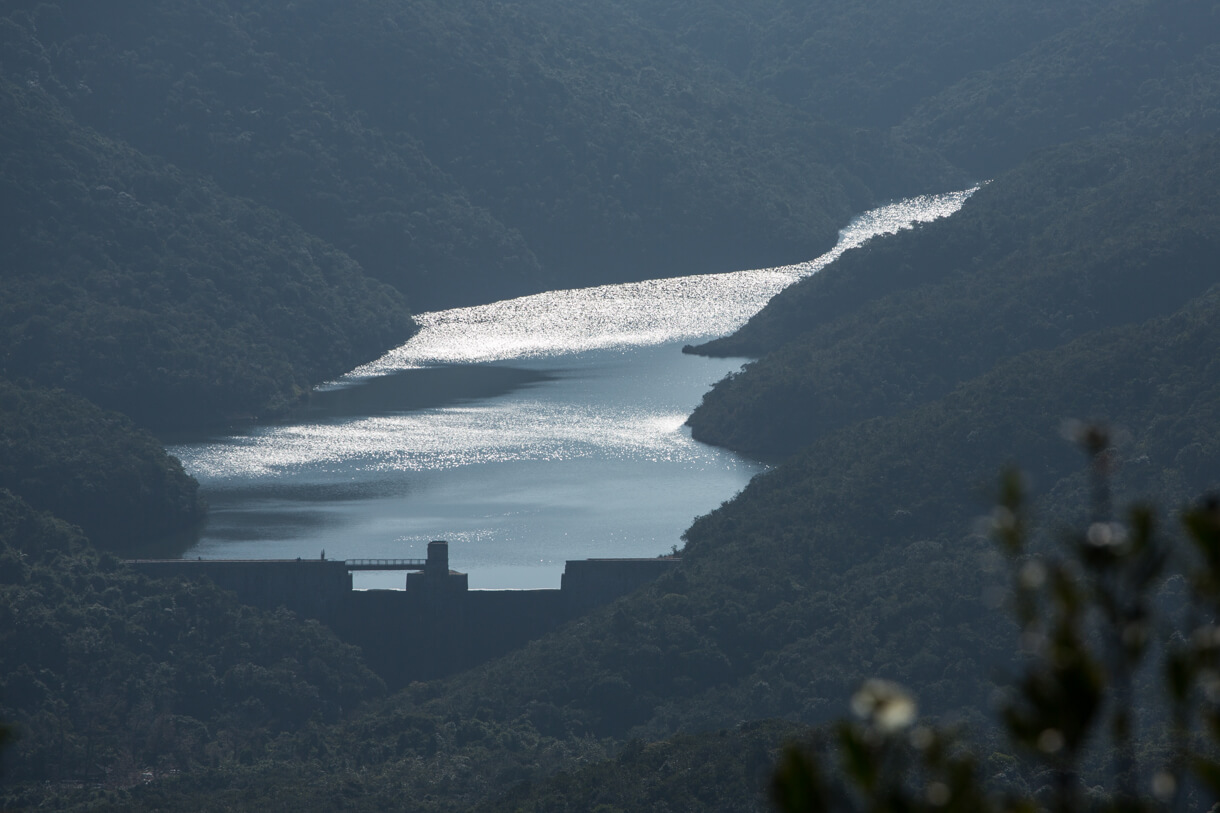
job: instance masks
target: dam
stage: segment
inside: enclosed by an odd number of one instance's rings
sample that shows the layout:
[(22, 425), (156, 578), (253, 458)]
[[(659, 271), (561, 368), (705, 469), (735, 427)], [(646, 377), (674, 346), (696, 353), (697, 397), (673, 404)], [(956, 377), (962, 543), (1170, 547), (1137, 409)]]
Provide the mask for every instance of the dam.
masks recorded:
[[(567, 560), (559, 589), (503, 590), (469, 590), (467, 574), (449, 569), (447, 541), (429, 542), (426, 559), (292, 559), (258, 560), (144, 559), (126, 561), (128, 568), (151, 578), (208, 578), (221, 588), (234, 592), (242, 603), (270, 610), (282, 607), (327, 625), (344, 641), (362, 647), (366, 662), (392, 687), (448, 675), (506, 653), (599, 606), (604, 605), (678, 568), (680, 557)], [(352, 590), (352, 572), (370, 570), (406, 572), (405, 590)]]

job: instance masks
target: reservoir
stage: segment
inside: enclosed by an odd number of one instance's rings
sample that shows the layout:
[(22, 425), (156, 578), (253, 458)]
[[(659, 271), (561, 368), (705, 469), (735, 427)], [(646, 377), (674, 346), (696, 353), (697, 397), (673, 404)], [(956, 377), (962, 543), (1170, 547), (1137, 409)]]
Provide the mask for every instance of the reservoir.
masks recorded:
[[(869, 238), (956, 212), (973, 190), (905, 200), (865, 213), (846, 225), (834, 250), (810, 262), (782, 268), (677, 278), (547, 293), (479, 306), (417, 315), (421, 331), (404, 345), (316, 391), (307, 408), (287, 420), (169, 448), (198, 480), (210, 506), (209, 521), (187, 558), (424, 558), (429, 539), (448, 539), (452, 567), (469, 573), (471, 588), (556, 588), (566, 559), (657, 556), (672, 551), (693, 519), (735, 495), (763, 465), (691, 439), (683, 423), (710, 385), (741, 366), (743, 359), (709, 359), (681, 354), (681, 345), (727, 334), (745, 322), (780, 290)], [(357, 573), (356, 587), (402, 587), (402, 574)]]

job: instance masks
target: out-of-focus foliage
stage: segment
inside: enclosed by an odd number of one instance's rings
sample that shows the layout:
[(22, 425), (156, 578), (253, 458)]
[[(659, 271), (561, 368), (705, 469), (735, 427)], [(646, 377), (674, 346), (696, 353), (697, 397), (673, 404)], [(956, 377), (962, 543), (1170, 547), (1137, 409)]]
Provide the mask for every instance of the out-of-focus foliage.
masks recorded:
[[(1136, 506), (1120, 521), (1111, 514), (1108, 477), (1114, 460), (1108, 432), (1094, 425), (1078, 433), (1091, 459), (1091, 507), (1088, 524), (1067, 534), (1060, 552), (1032, 553), (1020, 475), (1008, 473), (992, 520), (996, 536), (1012, 565), (1012, 606), (1017, 618), (1024, 661), (1017, 679), (1000, 703), (1007, 737), (1023, 758), (1023, 772), (1050, 777), (1036, 792), (986, 775), (979, 752), (941, 727), (915, 725), (915, 701), (900, 687), (889, 687), (888, 705), (857, 702), (870, 689), (867, 683), (852, 701), (862, 723), (840, 722), (836, 749), (788, 749), (774, 777), (772, 793), (784, 813), (837, 810), (976, 811), (1120, 811), (1201, 809), (1220, 793), (1220, 768), (1217, 763), (1217, 697), (1214, 688), (1218, 647), (1215, 613), (1220, 597), (1220, 503), (1212, 496), (1183, 514), (1190, 549), (1171, 551), (1148, 506)], [(1082, 781), (1082, 765), (1088, 753), (1104, 765), (1107, 788), (1091, 787)], [(1176, 582), (1188, 587), (1177, 606), (1165, 606), (1163, 585)], [(1150, 703), (1150, 692), (1170, 713), (1150, 719), (1141, 713)], [(889, 710), (897, 704), (905, 709), (901, 721)], [(1148, 675), (1147, 661), (1156, 661), (1154, 675)]]
[(972, 530), (972, 518), (984, 508), (979, 497), (997, 460), (1017, 460), (1032, 473), (1053, 522), (1070, 519), (1081, 489), (1071, 448), (1056, 438), (1064, 416), (1108, 413), (1128, 431), (1118, 483), (1124, 493), (1159, 493), (1174, 501), (1220, 482), (1220, 471), (1209, 451), (1217, 442), (1212, 410), (1220, 397), (1212, 367), (1220, 342), (1215, 324), (1220, 302), (1214, 292), (1168, 318), (1087, 337), (1055, 351), (1025, 353), (931, 404), (897, 417), (862, 422), (821, 438), (783, 465), (757, 478), (733, 501), (691, 527), (682, 572), (570, 631), (454, 681), (455, 686), (496, 685), (510, 707), (524, 707), (544, 693), (548, 700), (537, 714), (552, 729), (631, 736), (727, 725), (738, 719), (782, 714), (813, 722), (826, 719), (837, 699), (871, 671), (916, 687), (931, 713), (976, 715), (988, 706), (994, 669), (1011, 661), (1007, 623), (985, 603), (1001, 566), (986, 539)]
[[(1125, 430), (1114, 438), (1114, 501), (1144, 493), (1172, 505), (1219, 483), (1215, 410), (1219, 402), (1220, 300), (1213, 291), (1168, 317), (1089, 335), (1057, 349), (1024, 353), (941, 399), (898, 416), (868, 421), (833, 432), (750, 485), (738, 498), (692, 526), (681, 572), (492, 664), (437, 684), (415, 686), (327, 737), (330, 751), (357, 756), (364, 769), (347, 768), (339, 756), (305, 768), (320, 800), (358, 782), (357, 798), (374, 808), (389, 778), (407, 776), (434, 809), (460, 809), (517, 781), (537, 783), (523, 798), (548, 799), (545, 777), (579, 752), (593, 758), (632, 738), (655, 740), (680, 732), (731, 729), (741, 720), (779, 716), (814, 725), (832, 720), (859, 682), (873, 674), (914, 688), (927, 715), (967, 723), (984, 744), (986, 769), (1023, 791), (1053, 786), (1053, 775), (1024, 770), (998, 742), (987, 712), (1004, 675), (1020, 667), (1012, 642), (1018, 632), (993, 597), (1005, 586), (1003, 558), (975, 518), (987, 511), (983, 495), (1000, 459), (1020, 463), (1036, 485), (1030, 496), (1044, 522), (1030, 529), (1032, 552), (1049, 551), (1059, 527), (1087, 521), (1091, 486), (1070, 443), (1057, 438), (1064, 416), (1109, 414)], [(229, 800), (283, 788), (279, 764), (230, 778)], [(194, 802), (203, 779), (147, 790), (148, 807)], [(1141, 691), (1132, 707), (1141, 726), (1165, 723), (1170, 712)], [(569, 776), (565, 792), (615, 804)], [(1094, 760), (1084, 766), (1091, 784), (1105, 768)], [(713, 748), (701, 740), (674, 748)]]
[[(1177, 503), (1220, 483), (1220, 300), (1214, 289), (1216, 157), (1215, 126), (1214, 2), (1131, 2), (743, 3), (525, 2), (56, 2), (9, 2), (0, 21), (0, 348), (4, 375), (85, 395), (152, 425), (277, 411), (315, 383), (411, 331), (399, 289), (427, 307), (567, 284), (806, 259), (827, 243), (847, 213), (892, 194), (930, 191), (960, 180), (929, 147), (977, 172), (1012, 166), (1029, 148), (1090, 134), (1102, 138), (1041, 154), (979, 193), (959, 217), (851, 255), (771, 308), (754, 352), (777, 351), (718, 392), (720, 439), (788, 459), (689, 530), (683, 570), (500, 661), (442, 682), (415, 685), (336, 725), (339, 710), (379, 692), (353, 655), (316, 627), (235, 608), (209, 588), (156, 585), (119, 574), (66, 524), (4, 496), (3, 590), (31, 627), (1, 619), (0, 718), (19, 722), (22, 738), (7, 750), (3, 806), (156, 809), (513, 809), (535, 806), (680, 809), (684, 795), (709, 810), (762, 807), (762, 766), (796, 724), (826, 723), (866, 676), (912, 686), (930, 716), (969, 723), (990, 748), (984, 769), (1020, 790), (1054, 792), (1054, 774), (1023, 769), (985, 713), (1003, 669), (1018, 669), (1011, 623), (990, 598), (1003, 582), (1003, 560), (973, 521), (997, 465), (1008, 459), (1030, 473), (1039, 516), (1030, 550), (1045, 551), (1055, 528), (1078, 523), (1090, 489), (1069, 446), (1054, 439), (1063, 418), (1106, 416), (1117, 426), (1115, 492)], [(103, 447), (127, 448), (108, 420), (81, 409), (69, 425), (108, 428)], [(1138, 723), (1168, 719), (1170, 710), (1134, 703)], [(21, 383), (19, 401), (70, 407)], [(1152, 137), (1137, 144), (1108, 139), (1115, 132)], [(1105, 776), (1086, 758), (1081, 775)], [(772, 716), (785, 724), (737, 725)]]

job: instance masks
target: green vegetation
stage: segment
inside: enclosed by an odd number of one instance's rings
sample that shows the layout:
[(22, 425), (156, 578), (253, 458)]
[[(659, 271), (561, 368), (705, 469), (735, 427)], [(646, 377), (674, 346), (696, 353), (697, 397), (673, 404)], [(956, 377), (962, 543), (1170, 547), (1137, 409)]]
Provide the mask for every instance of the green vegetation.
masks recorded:
[(1018, 56), (987, 70), (975, 72), (927, 97), (896, 130), (908, 139), (943, 150), (955, 163), (974, 172), (989, 173), (1011, 166), (1035, 150), (1067, 141), (1116, 134), (1132, 137), (1214, 132), (1220, 124), (1220, 47), (1213, 33), (1220, 24), (1220, 10), (1215, 3), (1186, 0), (1141, 0), (1100, 5), (1095, 15), (1086, 22), (1051, 35)]
[[(615, 803), (579, 784), (626, 768), (592, 767), (544, 781), (575, 759), (610, 755), (631, 738), (655, 742), (682, 731), (727, 730), (723, 748), (740, 756), (738, 720), (779, 716), (814, 725), (834, 718), (863, 678), (879, 676), (913, 687), (931, 718), (969, 724), (987, 744), (993, 730), (985, 711), (1005, 671), (1018, 668), (1011, 642), (1018, 631), (991, 597), (1006, 581), (1002, 557), (972, 518), (987, 511), (984, 493), (999, 460), (1012, 459), (1029, 472), (1040, 525), (1031, 529), (1033, 551), (1049, 551), (1059, 528), (1086, 521), (1091, 486), (1070, 443), (1057, 438), (1064, 416), (1108, 414), (1124, 431), (1114, 450), (1114, 501), (1151, 493), (1173, 506), (1220, 480), (1215, 461), (1217, 378), (1209, 369), (1220, 356), (1220, 299), (1213, 291), (1165, 317), (1087, 335), (1057, 349), (1021, 354), (942, 398), (899, 416), (866, 421), (829, 434), (750, 486), (739, 498), (691, 527), (683, 572), (501, 660), (443, 682), (412, 687), (345, 725), (323, 732), (327, 755), (300, 762), (257, 751), (252, 769), (231, 768), (133, 791), (132, 806), (194, 806), (206, 787), (227, 787), (214, 806), (280, 798), (318, 810), (338, 798), (375, 808), (402, 780), (426, 797), (422, 809), (460, 809), (525, 779), (515, 798), (571, 797)], [(662, 748), (715, 750), (718, 734), (669, 740)], [(620, 777), (624, 802), (654, 791)], [(1052, 778), (1035, 772), (1008, 775), (1037, 789)], [(1016, 755), (997, 749), (987, 768), (996, 773)], [(741, 773), (725, 772), (725, 783), (740, 781)], [(787, 736), (782, 726), (766, 752)]]
[(178, 460), (167, 455), (155, 439), (132, 426), (129, 420), (63, 392), (21, 388), (0, 380), (0, 447), (6, 451), (0, 459), (0, 489), (6, 489), (37, 510), (48, 512), (80, 527), (94, 543), (108, 550), (134, 553), (144, 544), (189, 529), (203, 520), (203, 507), (197, 494), (198, 484), (184, 472)]
[(955, 176), (944, 161), (877, 132), (863, 133), (789, 108), (690, 58), (619, 5), (589, 2), (391, 2), (207, 3), (177, 0), (102, 14), (85, 2), (21, 3), (5, 25), (7, 72), (55, 97), (80, 123), (286, 215), (425, 307), (496, 299), (539, 289), (802, 260), (826, 247), (845, 217), (874, 200), (948, 184)]
[[(1030, 552), (1020, 474), (1008, 474), (993, 519), (996, 537), (1011, 560), (1012, 599), (1026, 659), (1019, 678), (999, 703), (1008, 739), (1026, 758), (1026, 770), (1051, 777), (1050, 783), (1034, 790), (985, 775), (979, 757), (950, 730), (916, 724), (916, 702), (898, 685), (873, 679), (852, 697), (852, 707), (863, 722), (839, 724), (836, 750), (789, 748), (773, 781), (774, 799), (783, 811), (870, 810), (1053, 811), (1202, 809), (1220, 789), (1220, 766), (1216, 758), (1217, 698), (1209, 689), (1217, 658), (1214, 615), (1220, 595), (1220, 502), (1212, 496), (1181, 517), (1191, 544), (1183, 550), (1166, 543), (1148, 506), (1134, 506), (1120, 522), (1111, 511), (1108, 480), (1113, 463), (1110, 437), (1103, 427), (1082, 427), (1079, 439), (1090, 455), (1092, 502), (1090, 523), (1065, 535), (1063, 549), (1048, 556)], [(1090, 787), (1081, 780), (1086, 759), (1108, 765), (1111, 788)], [(1186, 587), (1178, 602), (1164, 602), (1162, 583)], [(1167, 717), (1148, 719), (1148, 706), (1160, 702), (1170, 707)]]
[(43, 90), (18, 87), (0, 78), (0, 141), (5, 155), (0, 240), (0, 371), (9, 378), (69, 390), (151, 426), (196, 426), (234, 416), (264, 414), (284, 409), (320, 380), (338, 375), (410, 335), (413, 326), (399, 294), (366, 278), (351, 259), (306, 234), (283, 216), (221, 193), (215, 186), (139, 154), (76, 123)]
[(854, 250), (822, 272), (784, 291), (737, 333), (697, 349), (721, 355), (767, 355), (710, 391), (689, 420), (695, 438), (766, 456), (793, 450), (839, 427), (876, 415), (896, 414), (940, 396), (993, 367), (1000, 360), (1031, 349), (1055, 347), (1102, 328), (1145, 320), (1174, 310), (1218, 281), (1215, 258), (1220, 250), (1220, 138), (1179, 141), (1078, 143), (1046, 152), (977, 192), (955, 217)]
[[(9, 2), (0, 20), (0, 716), (19, 737), (4, 749), (0, 806), (156, 809), (689, 809), (767, 809), (767, 779), (786, 739), (806, 735), (820, 752), (848, 697), (869, 677), (910, 686), (932, 725), (969, 727), (987, 786), (1054, 802), (1057, 772), (1008, 743), (989, 711), (995, 691), (1026, 667), (1012, 644), (1020, 630), (999, 605), (1008, 571), (980, 523), (997, 467), (1010, 462), (1028, 473), (1033, 516), (1024, 552), (1047, 556), (1061, 528), (1088, 527), (1092, 484), (1060, 430), (1070, 418), (1111, 422), (1114, 504), (1147, 498), (1170, 510), (1220, 485), (1220, 199), (1216, 3), (1203, 0), (813, 3), (480, 2), (127, 3)], [(687, 532), (683, 570), (492, 664), (389, 696), (358, 655), (319, 626), (238, 606), (211, 586), (150, 582), (123, 572), (106, 550), (135, 550), (199, 519), (194, 485), (139, 427), (193, 427), (283, 411), (317, 384), (381, 352), (413, 331), (408, 308), (481, 301), (547, 287), (777, 263), (816, 255), (849, 213), (898, 193), (931, 191), (996, 174), (955, 218), (872, 243), (783, 294), (739, 333), (702, 349), (759, 359), (711, 392), (691, 421), (696, 436), (783, 461)], [(1172, 702), (1136, 704), (1150, 759), (1172, 747)], [(1106, 754), (1075, 750), (1083, 782), (1106, 781)], [(1184, 600), (1183, 580), (1148, 588), (1166, 605)]]
[[(405, 297), (423, 306), (480, 301), (551, 287), (802, 259), (826, 247), (843, 218), (880, 198), (958, 182), (947, 162), (888, 137), (813, 119), (677, 53), (624, 9), (556, 3), (525, 6), (377, 3), (140, 4), (102, 13), (90, 2), (9, 3), (0, 19), (0, 378), (27, 388), (60, 388), (153, 429), (191, 428), (278, 414), (305, 397), (310, 388), (386, 351), (413, 331)], [(73, 512), (101, 545), (137, 532), (154, 538), (175, 523), (112, 526), (109, 513)], [(146, 516), (174, 514), (176, 497), (146, 494)], [(138, 465), (117, 452), (128, 443), (124, 430), (104, 441), (118, 470)], [(11, 430), (23, 435), (66, 433), (43, 422)], [(60, 472), (72, 464), (66, 458), (38, 464)]]
[(777, 757), (776, 743), (792, 739), (802, 732), (798, 726), (777, 721), (762, 721), (707, 735), (682, 735), (649, 744), (637, 739), (626, 743), (615, 758), (563, 772), (543, 783), (522, 783), (500, 798), (475, 809), (483, 812), (528, 810), (546, 813), (576, 810), (600, 812), (691, 809), (747, 811), (760, 808), (760, 788), (764, 787)]
[[(14, 724), (17, 740), (2, 756), (6, 781), (40, 780), (28, 789), (4, 794), (3, 807), (21, 809), (34, 803), (42, 779), (64, 782), (67, 790), (82, 779), (114, 788), (138, 783), (143, 772), (162, 774), (212, 765), (249, 762), (254, 752), (275, 747), (284, 731), (299, 732), (337, 720), (342, 712), (384, 693), (384, 684), (361, 663), (357, 649), (342, 644), (326, 629), (285, 614), (264, 614), (242, 606), (210, 585), (162, 583), (132, 576), (113, 556), (94, 553), (75, 528), (34, 509), (6, 490), (0, 489), (0, 717)], [(113, 802), (82, 790), (86, 805)]]
[(862, 125), (889, 127), (903, 121), (925, 99), (968, 77), (983, 75), (1018, 58), (1045, 40), (1080, 26), (1085, 28), (1115, 4), (1090, 0), (1014, 3), (1003, 0), (939, 0), (935, 3), (912, 4), (894, 0), (880, 0), (863, 5), (843, 0), (801, 4), (759, 0), (710, 0), (700, 3), (669, 5), (636, 1), (629, 3), (632, 10), (705, 59), (733, 72), (758, 89), (820, 117)]

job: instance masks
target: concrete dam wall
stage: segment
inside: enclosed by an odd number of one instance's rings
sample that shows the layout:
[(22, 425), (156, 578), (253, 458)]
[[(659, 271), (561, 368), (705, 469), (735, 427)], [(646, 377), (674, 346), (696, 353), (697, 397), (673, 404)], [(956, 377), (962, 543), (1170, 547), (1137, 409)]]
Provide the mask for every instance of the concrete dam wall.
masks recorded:
[[(567, 562), (560, 589), (520, 590), (468, 590), (467, 574), (449, 570), (447, 542), (430, 542), (427, 560), (131, 560), (128, 566), (152, 578), (208, 578), (222, 588), (235, 592), (241, 602), (266, 609), (282, 607), (329, 625), (343, 640), (362, 647), (366, 661), (393, 686), (444, 676), (506, 653), (598, 606), (638, 589), (680, 565), (677, 556), (648, 559), (593, 559)], [(405, 590), (352, 590), (352, 570), (408, 570)]]

